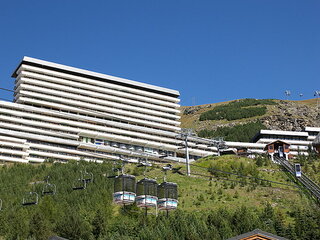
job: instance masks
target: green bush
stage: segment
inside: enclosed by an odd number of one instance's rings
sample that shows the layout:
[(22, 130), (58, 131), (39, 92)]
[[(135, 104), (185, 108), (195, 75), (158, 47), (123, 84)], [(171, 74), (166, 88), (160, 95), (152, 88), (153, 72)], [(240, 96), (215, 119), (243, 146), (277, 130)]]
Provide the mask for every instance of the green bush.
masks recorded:
[(209, 130), (205, 129), (198, 132), (198, 136), (201, 137), (208, 138), (219, 137), (223, 137), (225, 141), (226, 140), (229, 141), (250, 142), (257, 132), (261, 130), (262, 129), (266, 129), (266, 125), (265, 127), (261, 122), (257, 121), (258, 122), (253, 122), (232, 127), (220, 127), (216, 130)]
[(266, 114), (267, 110), (266, 106), (256, 107), (258, 105), (273, 105), (277, 104), (272, 100), (268, 99), (260, 99), (262, 100), (254, 99), (244, 99), (240, 100), (234, 101), (227, 104), (218, 106), (212, 109), (201, 114), (199, 119), (200, 121), (209, 120), (221, 120), (225, 119), (229, 121), (234, 120), (259, 116)]

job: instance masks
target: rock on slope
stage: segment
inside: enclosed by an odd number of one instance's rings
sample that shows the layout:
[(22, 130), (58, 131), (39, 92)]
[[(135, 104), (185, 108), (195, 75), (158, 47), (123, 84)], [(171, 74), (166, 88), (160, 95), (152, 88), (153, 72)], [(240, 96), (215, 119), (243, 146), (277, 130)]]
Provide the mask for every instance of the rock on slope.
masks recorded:
[(309, 126), (320, 127), (320, 105), (318, 109), (316, 99), (309, 99), (311, 100), (295, 101), (274, 100), (279, 104), (267, 106), (268, 112), (263, 116), (255, 117), (246, 119), (234, 120), (236, 121), (219, 120), (199, 121), (200, 114), (204, 112), (212, 109), (216, 106), (227, 103), (227, 102), (222, 103), (210, 104), (188, 107), (181, 107), (181, 126), (184, 128), (192, 128), (198, 131), (204, 129), (217, 129), (218, 127), (229, 126), (233, 126), (259, 120), (269, 129), (278, 130), (297, 131), (301, 131), (304, 127)]

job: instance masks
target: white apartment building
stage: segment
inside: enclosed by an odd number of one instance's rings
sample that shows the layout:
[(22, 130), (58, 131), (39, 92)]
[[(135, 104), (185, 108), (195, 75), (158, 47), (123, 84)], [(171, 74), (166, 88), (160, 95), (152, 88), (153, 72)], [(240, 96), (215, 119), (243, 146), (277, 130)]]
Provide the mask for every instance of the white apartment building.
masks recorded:
[[(54, 159), (62, 161), (75, 160), (101, 161), (105, 159), (118, 159), (122, 157), (136, 162), (141, 158), (147, 158), (151, 160), (168, 160), (183, 161), (184, 150), (179, 147), (180, 140), (175, 138), (180, 130), (179, 92), (174, 90), (71, 67), (28, 57), (24, 57), (12, 76), (16, 79), (15, 84), (14, 103), (0, 101), (0, 161), (25, 162), (42, 162), (49, 159)], [(210, 149), (192, 149), (190, 153), (192, 157), (214, 154)]]
[[(107, 159), (115, 159), (124, 158), (134, 162), (143, 159), (158, 161), (174, 161), (185, 162), (185, 145), (183, 139), (177, 137), (181, 130), (180, 126), (179, 95), (178, 91), (134, 81), (45, 61), (28, 57), (24, 57), (12, 75), (15, 79), (14, 102), (0, 101), (0, 161), (35, 163), (40, 163), (50, 159), (66, 162), (70, 160), (83, 160), (100, 162)], [(223, 151), (231, 150), (235, 152), (240, 148), (246, 148), (253, 154), (265, 153), (265, 145), (277, 139), (283, 140), (291, 144), (290, 149), (294, 155), (305, 152), (320, 131), (320, 128), (307, 127), (304, 132), (261, 130), (253, 143), (231, 142), (224, 142), (224, 149), (218, 149), (218, 145), (214, 142), (196, 137), (189, 137), (188, 148), (191, 160), (210, 155), (218, 155)]]

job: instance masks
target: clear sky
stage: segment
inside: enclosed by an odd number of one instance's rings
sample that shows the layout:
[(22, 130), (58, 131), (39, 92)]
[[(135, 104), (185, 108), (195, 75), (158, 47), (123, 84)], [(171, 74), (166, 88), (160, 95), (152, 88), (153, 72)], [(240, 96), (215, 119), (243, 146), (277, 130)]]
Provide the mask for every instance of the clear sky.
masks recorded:
[[(181, 105), (189, 105), (211, 103), (241, 98), (272, 98), (285, 99), (284, 90), (289, 89), (292, 93), (291, 99), (302, 99), (313, 98), (314, 90), (320, 90), (320, 0), (153, 0), (103, 0), (99, 1), (73, 0), (36, 1), (32, 0), (10, 1), (0, 0), (0, 87), (13, 89), (14, 80), (11, 74), (23, 56), (28, 56), (116, 76), (179, 90), (181, 94)], [(12, 99), (12, 93), (0, 91), (0, 98)], [(299, 93), (305, 94), (300, 98)]]

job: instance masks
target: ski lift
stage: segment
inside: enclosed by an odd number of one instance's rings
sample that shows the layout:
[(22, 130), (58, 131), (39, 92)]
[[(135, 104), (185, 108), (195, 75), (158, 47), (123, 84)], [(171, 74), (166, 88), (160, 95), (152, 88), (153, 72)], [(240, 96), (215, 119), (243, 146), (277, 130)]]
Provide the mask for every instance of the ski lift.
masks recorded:
[(126, 174), (124, 174), (124, 166), (128, 161), (129, 160), (120, 155), (120, 159), (122, 162), (122, 167), (120, 168), (112, 168), (117, 171), (118, 171), (118, 175), (121, 170), (121, 174), (117, 176), (110, 176), (107, 178), (115, 178), (114, 185), (113, 202), (120, 205), (129, 205), (135, 202), (136, 196), (136, 181), (135, 176)]
[(132, 175), (122, 174), (120, 175), (115, 177), (114, 188), (113, 200), (116, 204), (125, 205), (129, 205), (133, 203), (134, 203), (136, 197), (135, 188), (135, 182), (136, 184), (135, 178), (136, 177)]
[(56, 193), (56, 185), (54, 184), (49, 183), (49, 175), (46, 179), (46, 182), (42, 189), (42, 195), (55, 195)]
[(2, 199), (0, 199), (0, 212), (2, 209), (3, 202)]
[(147, 167), (151, 167), (152, 165), (151, 163), (147, 161), (147, 157), (145, 160), (141, 161), (138, 167), (144, 167), (144, 179), (140, 180), (137, 184), (137, 197), (136, 202), (138, 207), (147, 208), (152, 207), (156, 207), (158, 198), (157, 197), (157, 184), (156, 180), (146, 178), (146, 173)]
[(158, 206), (159, 210), (164, 210), (168, 211), (177, 209), (178, 203), (178, 194), (177, 185), (176, 183), (168, 182), (164, 182), (160, 184), (159, 184), (157, 189), (158, 191)]
[(86, 189), (87, 183), (82, 177), (81, 175), (81, 178), (78, 179), (74, 181), (72, 188), (74, 190), (82, 190)]
[(43, 186), (42, 193), (42, 195), (55, 195), (56, 193), (56, 186), (55, 184), (47, 183)]
[(38, 198), (39, 200), (38, 193), (36, 192), (29, 192), (29, 193), (24, 196), (26, 197), (23, 197), (22, 205), (24, 206), (33, 205), (37, 205), (38, 203)]
[(158, 185), (157, 191), (158, 195), (158, 206), (159, 210), (164, 210), (168, 211), (177, 209), (178, 203), (178, 195), (177, 184), (172, 182), (167, 182), (166, 179), (167, 175), (167, 171), (174, 171), (172, 172), (182, 174), (179, 172), (180, 168), (173, 168), (171, 164), (168, 164), (162, 168), (165, 173), (164, 176), (163, 181), (162, 183)]
[(87, 172), (86, 169), (82, 175), (83, 180), (87, 182), (86, 183), (92, 182), (93, 180), (93, 173), (91, 172)]
[(153, 207), (157, 206), (157, 199), (158, 201), (157, 192), (157, 184), (156, 180), (152, 179), (144, 178), (137, 183), (137, 197), (136, 202), (138, 207), (147, 208)]

